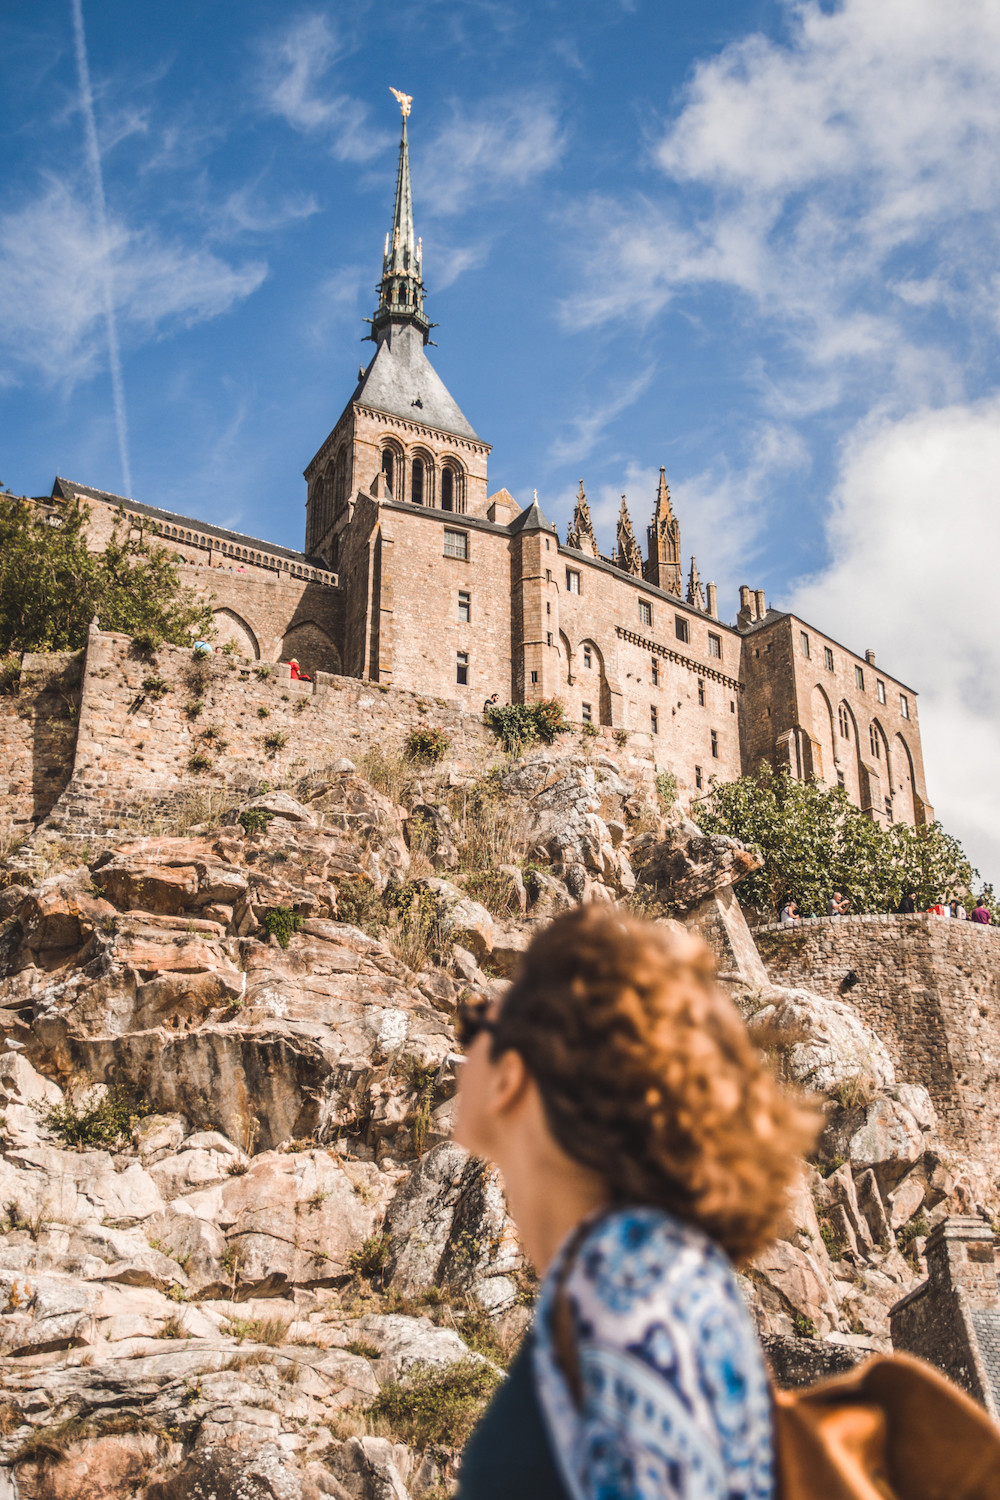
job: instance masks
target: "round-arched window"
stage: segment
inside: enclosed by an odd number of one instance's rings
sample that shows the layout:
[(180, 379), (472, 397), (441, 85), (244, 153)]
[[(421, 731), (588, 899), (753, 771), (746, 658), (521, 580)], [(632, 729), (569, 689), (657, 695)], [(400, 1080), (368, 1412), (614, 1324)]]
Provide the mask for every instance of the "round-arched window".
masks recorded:
[(413, 458), (411, 473), (411, 499), (414, 504), (424, 504), (425, 494), (425, 465), (422, 458)]

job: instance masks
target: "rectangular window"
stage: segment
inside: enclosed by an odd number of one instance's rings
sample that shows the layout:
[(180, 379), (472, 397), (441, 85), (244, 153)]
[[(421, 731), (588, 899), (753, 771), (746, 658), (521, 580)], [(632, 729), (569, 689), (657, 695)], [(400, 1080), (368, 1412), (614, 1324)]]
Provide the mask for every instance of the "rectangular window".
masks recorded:
[(471, 594), (467, 591), (459, 591), (458, 598), (458, 618), (460, 622), (467, 623), (471, 622)]
[(551, 569), (546, 569), (546, 581), (549, 585), (553, 582)]
[(880, 704), (886, 704), (886, 692), (885, 683), (881, 680), (877, 680), (877, 697)]
[(650, 722), (651, 732), (654, 736), (658, 734), (658, 712), (656, 706), (650, 708)]
[(640, 599), (638, 604), (640, 624), (647, 626), (652, 626), (652, 606), (650, 602), (645, 600)]
[(838, 786), (842, 789), (845, 789), (846, 785), (845, 778), (845, 772), (838, 770), (837, 775)]
[(655, 687), (659, 685), (659, 667), (656, 658), (653, 658), (651, 662), (651, 675), (652, 685)]
[(532, 684), (537, 684), (538, 680), (538, 673), (536, 670), (532, 670), (530, 674), (530, 680)]
[(456, 681), (458, 685), (468, 685), (468, 669), (469, 657), (467, 652), (458, 652), (456, 662)]
[(550, 630), (546, 635), (547, 645), (551, 647), (553, 643), (553, 635)]
[(675, 616), (675, 633), (678, 640), (684, 643), (688, 643), (690, 639), (690, 631), (688, 622), (684, 617)]
[(551, 604), (548, 600), (546, 603), (546, 614), (551, 616)]
[(827, 670), (832, 671), (834, 670), (834, 659), (832, 650), (828, 647), (824, 647), (824, 654), (825, 666)]
[(855, 667), (855, 676), (857, 688), (863, 691), (865, 686), (864, 681), (864, 674), (863, 669), (857, 665)]
[(468, 533), (445, 528), (444, 533), (444, 556), (466, 560), (468, 559)]
[(705, 705), (705, 684), (703, 680), (699, 680), (697, 686), (697, 691), (698, 705), (704, 707)]
[(588, 724), (593, 722), (592, 715), (592, 705), (588, 703), (582, 703), (582, 716), (583, 722)]
[(701, 767), (696, 765), (695, 768), (695, 781), (696, 789), (703, 789), (703, 772)]
[(709, 656), (720, 660), (722, 656), (722, 643), (721, 638), (718, 634), (709, 633), (708, 638)]
[(718, 758), (719, 753), (718, 746), (718, 736), (717, 731), (713, 730), (711, 732), (711, 753), (713, 758)]
[(893, 815), (892, 802), (890, 797), (885, 797), (885, 810), (888, 823), (893, 823)]
[(810, 643), (810, 639), (807, 632), (801, 630), (800, 635), (800, 640), (803, 655), (808, 659), (811, 657)]
[(579, 571), (574, 570), (567, 568), (566, 573), (566, 584), (567, 592), (579, 595), (581, 591), (581, 576)]
[(583, 658), (584, 666), (587, 670), (592, 668), (592, 652), (591, 647), (585, 645), (583, 648)]
[(735, 714), (736, 710), (735, 700), (731, 700), (730, 705), (730, 710), (731, 714)]
[(909, 719), (910, 716), (908, 699), (906, 695), (900, 693), (900, 710), (901, 716), (905, 719)]

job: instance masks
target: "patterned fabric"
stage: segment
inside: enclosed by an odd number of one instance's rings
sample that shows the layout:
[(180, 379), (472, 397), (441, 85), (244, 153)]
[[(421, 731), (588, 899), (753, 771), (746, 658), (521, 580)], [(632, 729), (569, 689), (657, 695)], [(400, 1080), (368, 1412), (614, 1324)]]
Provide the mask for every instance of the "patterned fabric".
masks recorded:
[(535, 1322), (534, 1367), (540, 1403), (567, 1489), (575, 1500), (770, 1500), (773, 1494), (771, 1414), (768, 1381), (756, 1336), (728, 1260), (704, 1235), (656, 1209), (626, 1208), (598, 1218), (577, 1253), (564, 1285), (572, 1312), (583, 1397), (578, 1410), (559, 1366), (551, 1336), (551, 1316), (569, 1246), (564, 1245), (543, 1280)]

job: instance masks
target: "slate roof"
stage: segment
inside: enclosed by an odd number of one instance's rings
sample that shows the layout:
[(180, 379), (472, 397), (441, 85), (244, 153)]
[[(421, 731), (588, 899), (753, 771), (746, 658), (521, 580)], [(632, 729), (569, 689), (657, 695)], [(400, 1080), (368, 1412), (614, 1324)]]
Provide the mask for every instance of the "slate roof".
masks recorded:
[(414, 325), (394, 323), (388, 336), (383, 339), (351, 398), (353, 403), (359, 403), (401, 418), (481, 441), (426, 356), (422, 334)]
[(979, 1347), (979, 1352), (989, 1380), (996, 1409), (1000, 1412), (1000, 1310), (972, 1310), (971, 1318)]
[(322, 560), (268, 541), (216, 526), (208, 522), (146, 505), (129, 498), (57, 477), (53, 483), (52, 498), (66, 500), (79, 495), (123, 507), (129, 511), (172, 525), (176, 525), (225, 540), (241, 547), (251, 547), (311, 568), (317, 568), (327, 572), (331, 571)]

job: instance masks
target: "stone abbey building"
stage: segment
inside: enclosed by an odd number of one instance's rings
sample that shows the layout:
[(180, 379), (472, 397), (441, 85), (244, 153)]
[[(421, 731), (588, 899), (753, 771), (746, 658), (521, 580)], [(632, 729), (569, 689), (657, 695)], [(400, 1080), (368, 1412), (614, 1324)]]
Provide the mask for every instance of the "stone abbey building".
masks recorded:
[(406, 120), (410, 105), (405, 96), (393, 223), (385, 242), (378, 307), (370, 326), (375, 349), (340, 417), (307, 465), (305, 551), (300, 553), (58, 478), (44, 505), (54, 513), (79, 499), (90, 506), (93, 546), (102, 546), (123, 509), (130, 525), (154, 529), (182, 562), (184, 581), (212, 597), (221, 642), (232, 638), (246, 655), (272, 661), (298, 659), (304, 671), (347, 675), (455, 701), (475, 713), (494, 691), (503, 702), (559, 697), (572, 720), (625, 730), (659, 768), (676, 774), (685, 802), (716, 777), (733, 779), (765, 761), (846, 789), (852, 801), (878, 819), (920, 824), (932, 818), (925, 788), (915, 692), (877, 666), (873, 652), (856, 655), (803, 620), (767, 606), (763, 592), (742, 588), (734, 625), (721, 620), (715, 585), (702, 586), (693, 558), (684, 578), (680, 530), (662, 469), (643, 555), (623, 497), (614, 556), (600, 554), (582, 484), (565, 543), (536, 501), (522, 507), (506, 489), (488, 492), (489, 444), (476, 433), (428, 360), (421, 245), (414, 232)]

